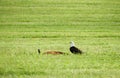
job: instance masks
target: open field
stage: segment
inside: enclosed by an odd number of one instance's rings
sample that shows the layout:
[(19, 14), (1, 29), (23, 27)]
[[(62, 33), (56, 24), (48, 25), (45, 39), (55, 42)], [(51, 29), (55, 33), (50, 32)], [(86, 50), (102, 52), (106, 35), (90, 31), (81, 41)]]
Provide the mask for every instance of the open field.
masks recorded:
[[(118, 0), (90, 0), (91, 1), (85, 0), (29, 0), (11, 0), (13, 1), (7, 0), (0, 0), (0, 78), (120, 78), (120, 1)], [(58, 56), (50, 55), (38, 55), (37, 50), (39, 48), (41, 49), (42, 53), (48, 50), (57, 50), (69, 53), (69, 55), (56, 55)], [(69, 42), (74, 41), (77, 47), (78, 47), (85, 52), (83, 55), (73, 55), (69, 50), (70, 45)]]

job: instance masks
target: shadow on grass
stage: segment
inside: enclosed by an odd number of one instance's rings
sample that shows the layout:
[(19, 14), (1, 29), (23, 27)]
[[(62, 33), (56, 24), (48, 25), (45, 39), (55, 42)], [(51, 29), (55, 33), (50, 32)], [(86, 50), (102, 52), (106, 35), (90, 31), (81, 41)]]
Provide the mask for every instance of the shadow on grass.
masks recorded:
[(45, 75), (48, 74), (42, 71), (4, 71), (0, 70), (0, 74), (1, 76), (14, 75)]

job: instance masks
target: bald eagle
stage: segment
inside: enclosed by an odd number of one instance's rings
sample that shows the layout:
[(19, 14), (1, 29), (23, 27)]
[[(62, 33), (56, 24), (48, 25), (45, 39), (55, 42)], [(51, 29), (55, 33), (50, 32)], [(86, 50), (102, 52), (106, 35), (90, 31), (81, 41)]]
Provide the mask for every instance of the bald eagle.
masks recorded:
[(75, 46), (74, 42), (72, 40), (70, 43), (70, 51), (74, 54), (82, 54), (83, 52), (79, 49), (76, 47)]
[[(49, 55), (47, 54), (56, 55), (68, 55), (68, 53), (66, 53), (58, 51), (47, 51), (41, 54), (44, 54)], [(39, 48), (38, 51), (39, 55), (41, 52)]]

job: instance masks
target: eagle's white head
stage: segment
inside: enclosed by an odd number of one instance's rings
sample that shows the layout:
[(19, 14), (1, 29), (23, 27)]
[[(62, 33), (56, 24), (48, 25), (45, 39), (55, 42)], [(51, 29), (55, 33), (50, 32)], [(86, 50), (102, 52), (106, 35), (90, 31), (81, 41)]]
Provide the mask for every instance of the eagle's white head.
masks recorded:
[(72, 40), (70, 43), (70, 47), (76, 46), (75, 45), (73, 41)]

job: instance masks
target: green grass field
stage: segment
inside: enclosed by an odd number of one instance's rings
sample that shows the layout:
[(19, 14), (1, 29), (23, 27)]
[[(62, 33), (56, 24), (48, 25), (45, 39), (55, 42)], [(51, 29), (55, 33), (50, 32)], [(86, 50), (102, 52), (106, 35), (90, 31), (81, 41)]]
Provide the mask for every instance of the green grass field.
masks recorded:
[[(0, 0), (0, 78), (120, 78), (120, 1), (118, 0), (61, 0), (7, 0)], [(39, 48), (41, 49), (42, 53), (48, 50), (56, 50), (65, 52), (70, 54), (68, 55), (38, 55), (37, 50)], [(74, 41), (77, 47), (84, 51), (84, 55), (76, 55), (72, 54), (69, 50), (70, 45), (69, 42)]]

